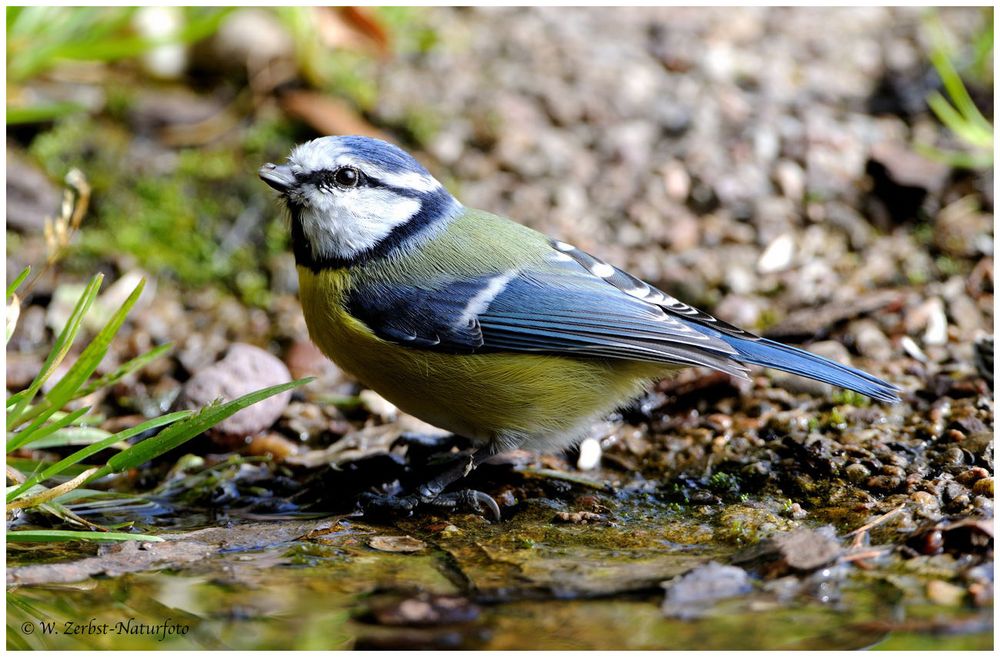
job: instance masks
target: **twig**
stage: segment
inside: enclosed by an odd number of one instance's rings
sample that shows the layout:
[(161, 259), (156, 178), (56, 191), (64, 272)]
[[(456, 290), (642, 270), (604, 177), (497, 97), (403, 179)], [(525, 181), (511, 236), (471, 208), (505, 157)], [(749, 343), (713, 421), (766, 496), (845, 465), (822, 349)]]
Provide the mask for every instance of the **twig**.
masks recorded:
[(904, 504), (876, 518), (870, 522), (846, 534), (844, 538), (853, 536), (852, 549), (859, 549), (863, 547), (862, 541), (865, 533), (878, 526), (884, 523), (890, 518), (900, 512), (905, 508)]

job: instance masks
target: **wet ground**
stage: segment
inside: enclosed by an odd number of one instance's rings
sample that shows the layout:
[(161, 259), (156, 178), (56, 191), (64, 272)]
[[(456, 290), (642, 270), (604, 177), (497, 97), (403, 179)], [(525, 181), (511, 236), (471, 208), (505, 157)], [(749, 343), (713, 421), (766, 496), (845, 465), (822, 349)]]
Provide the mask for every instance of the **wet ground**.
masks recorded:
[[(78, 280), (97, 267), (119, 277), (143, 272), (158, 282), (140, 302), (104, 369), (169, 340), (173, 352), (97, 399), (105, 427), (128, 426), (167, 409), (203, 403), (238, 378), (243, 363), (275, 356), (259, 377), (318, 377), (293, 396), (110, 484), (127, 498), (73, 508), (92, 521), (149, 531), (165, 542), (106, 546), (8, 547), (8, 645), (12, 647), (393, 648), (991, 648), (993, 591), (993, 376), (993, 171), (956, 169), (915, 155), (916, 141), (961, 148), (922, 108), (930, 76), (921, 14), (905, 10), (694, 10), (536, 11), (439, 9), (421, 19), (436, 29), (438, 45), (374, 66), (378, 100), (357, 119), (404, 140), (468, 205), (499, 211), (585, 248), (734, 323), (866, 369), (902, 387), (903, 403), (890, 407), (803, 380), (758, 370), (749, 383), (701, 371), (686, 371), (594, 428), (588, 447), (561, 456), (517, 452), (484, 465), (469, 482), (497, 498), (504, 518), (497, 524), (463, 513), (375, 519), (354, 516), (357, 493), (411, 486), (451, 444), (326, 363), (307, 339), (281, 220), (252, 172), (313, 133), (264, 104), (249, 119), (197, 148), (180, 148), (163, 133), (194, 92), (113, 89), (103, 114), (13, 136), (13, 156), (26, 158), (7, 185), (45, 189), (31, 174), (59, 181), (70, 165), (80, 167), (94, 186), (93, 229), (84, 228), (80, 252), (57, 276), (40, 280), (8, 348), (7, 389), (17, 389), (34, 374)], [(8, 216), (8, 274), (45, 257), (39, 222), (44, 193), (16, 223)], [(221, 95), (198, 94), (201, 111), (231, 116), (245, 109)], [(973, 10), (942, 15), (956, 35), (974, 34), (981, 16)], [(132, 233), (131, 215), (149, 219), (142, 233)], [(20, 527), (49, 521), (31, 514), (17, 518)], [(191, 238), (175, 249), (178, 222)]]
[[(951, 556), (907, 560), (876, 553), (860, 570), (850, 554), (873, 554), (868, 548), (792, 558), (795, 567), (764, 557), (757, 577), (719, 563), (753, 561), (755, 555), (713, 542), (711, 529), (664, 505), (627, 498), (613, 505), (612, 520), (585, 526), (559, 520), (561, 511), (574, 505), (538, 499), (525, 503), (513, 518), (492, 526), (474, 516), (417, 519), (379, 526), (352, 519), (250, 521), (182, 533), (162, 532), (167, 542), (116, 546), (68, 564), (60, 553), (57, 565), (16, 566), (22, 555), (9, 555), (8, 626), (13, 629), (39, 618), (54, 624), (56, 634), (9, 632), (10, 646), (58, 648), (299, 648), (677, 649), (990, 648), (992, 611), (963, 605), (958, 588), (937, 579), (954, 571)], [(153, 626), (171, 624), (173, 633)], [(661, 584), (671, 582), (666, 599)]]

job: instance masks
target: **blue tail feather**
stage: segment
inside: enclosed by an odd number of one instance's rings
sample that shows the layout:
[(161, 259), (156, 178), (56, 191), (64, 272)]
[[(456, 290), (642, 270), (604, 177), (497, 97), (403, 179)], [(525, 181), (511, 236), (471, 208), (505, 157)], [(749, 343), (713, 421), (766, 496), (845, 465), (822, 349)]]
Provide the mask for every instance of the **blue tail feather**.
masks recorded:
[(752, 340), (723, 334), (722, 338), (741, 354), (738, 359), (750, 364), (776, 369), (848, 389), (886, 403), (899, 403), (898, 388), (874, 376), (809, 352), (765, 339)]

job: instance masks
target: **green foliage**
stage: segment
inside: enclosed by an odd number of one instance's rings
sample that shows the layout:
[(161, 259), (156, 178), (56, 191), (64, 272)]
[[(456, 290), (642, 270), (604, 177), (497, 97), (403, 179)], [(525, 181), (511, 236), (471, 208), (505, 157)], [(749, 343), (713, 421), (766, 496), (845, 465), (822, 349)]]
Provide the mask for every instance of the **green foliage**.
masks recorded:
[(21, 530), (7, 533), (7, 542), (16, 543), (27, 543), (88, 540), (95, 541), (120, 541), (141, 540), (147, 542), (163, 542), (162, 538), (156, 536), (115, 532), (80, 531), (66, 530)]
[[(245, 164), (276, 159), (287, 153), (295, 138), (286, 123), (264, 122), (248, 130), (242, 149), (229, 146), (181, 149), (169, 170), (150, 171), (135, 153), (127, 133), (104, 121), (76, 116), (37, 136), (29, 151), (54, 178), (74, 167), (86, 170), (93, 190), (93, 220), (80, 236), (76, 257), (83, 261), (104, 259), (108, 253), (131, 253), (143, 269), (157, 275), (170, 277), (191, 288), (222, 282), (233, 289), (245, 303), (264, 307), (269, 301), (269, 280), (264, 255), (285, 251), (288, 233), (283, 219), (260, 189), (261, 185)], [(242, 220), (244, 234), (233, 233)]]
[(731, 474), (719, 471), (713, 474), (709, 479), (708, 484), (708, 488), (717, 494), (724, 495), (734, 495), (739, 492), (740, 488), (739, 481), (737, 477)]
[(392, 37), (394, 48), (397, 52), (407, 54), (414, 53), (425, 54), (431, 51), (441, 43), (441, 39), (432, 19), (423, 8), (408, 6), (384, 6), (375, 8), (376, 15), (384, 23)]
[[(98, 273), (86, 286), (38, 373), (27, 388), (7, 398), (7, 454), (24, 447), (35, 451), (81, 445), (80, 449), (53, 462), (34, 456), (27, 462), (21, 460), (19, 470), (33, 473), (6, 491), (7, 511), (37, 508), (59, 518), (93, 529), (99, 529), (75, 515), (69, 503), (101, 495), (98, 491), (86, 491), (82, 486), (104, 476), (140, 466), (197, 436), (238, 411), (268, 397), (301, 385), (303, 380), (264, 389), (226, 403), (212, 404), (195, 413), (187, 411), (165, 414), (113, 434), (87, 425), (88, 406), (65, 411), (70, 403), (103, 388), (112, 386), (168, 350), (169, 344), (158, 347), (127, 362), (108, 375), (94, 377), (95, 372), (130, 311), (142, 293), (145, 282), (141, 281), (131, 294), (89, 341), (71, 366), (46, 393), (40, 394), (42, 387), (68, 355), (84, 324), (84, 318), (97, 299), (103, 277)], [(48, 530), (41, 531), (15, 530), (7, 534), (8, 540), (17, 542), (71, 540), (130, 540), (141, 536), (98, 531)], [(79, 469), (80, 463), (108, 449), (120, 450), (103, 464)], [(132, 445), (126, 444), (128, 439), (161, 428), (155, 436)], [(27, 275), (23, 273), (7, 288), (9, 300)], [(49, 488), (46, 484), (62, 475), (73, 478)]]
[[(112, 62), (137, 57), (158, 46), (180, 43), (192, 43), (213, 34), (232, 8), (184, 8), (182, 25), (176, 33), (166, 38), (155, 39), (137, 35), (132, 28), (132, 20), (138, 9), (133, 7), (34, 7), (8, 7), (6, 15), (6, 35), (7, 81), (16, 85), (37, 77), (65, 62)], [(73, 103), (20, 104), (16, 103), (7, 107), (7, 124), (30, 123), (61, 118), (81, 111), (81, 107)], [(18, 97), (8, 88), (9, 97)]]
[(833, 403), (839, 405), (846, 405), (858, 407), (869, 407), (872, 401), (866, 396), (851, 390), (841, 389), (833, 393), (832, 398)]
[[(947, 97), (936, 90), (926, 100), (934, 115), (967, 147), (962, 151), (944, 151), (928, 144), (917, 144), (916, 149), (927, 157), (944, 162), (954, 167), (974, 169), (989, 168), (993, 163), (993, 124), (982, 115), (974, 103), (953, 61), (956, 54), (949, 48), (940, 20), (935, 17), (928, 24), (933, 45), (929, 57), (942, 82)], [(979, 35), (974, 41), (975, 54), (971, 70), (979, 76), (985, 76), (986, 64), (992, 57), (993, 45), (993, 29), (992, 12), (990, 12)]]

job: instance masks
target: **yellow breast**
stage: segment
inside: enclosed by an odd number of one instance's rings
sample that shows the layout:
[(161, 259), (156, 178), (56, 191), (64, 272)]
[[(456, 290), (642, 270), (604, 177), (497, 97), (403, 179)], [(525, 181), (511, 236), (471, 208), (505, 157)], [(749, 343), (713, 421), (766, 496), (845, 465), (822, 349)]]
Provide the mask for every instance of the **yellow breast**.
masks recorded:
[(493, 354), (457, 355), (400, 346), (382, 340), (344, 309), (345, 294), (350, 288), (350, 273), (343, 269), (314, 271), (300, 266), (299, 273), (301, 302), (311, 338), (330, 359), (401, 409), (436, 426), (482, 442), (516, 435), (532, 448), (557, 448), (573, 441), (587, 422), (612, 410), (624, 400), (638, 394), (648, 381), (663, 375), (666, 370), (662, 365), (614, 360), (584, 359), (532, 354)]

